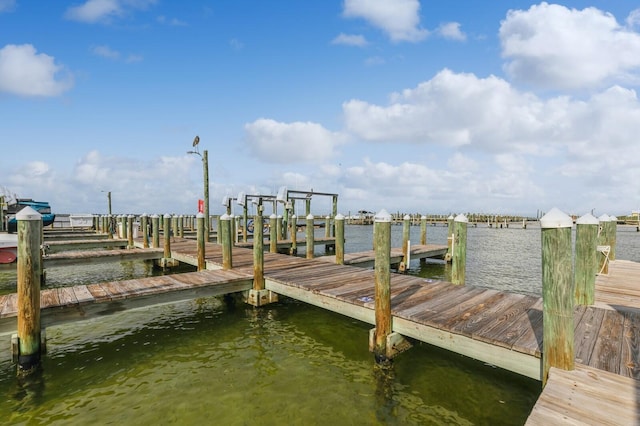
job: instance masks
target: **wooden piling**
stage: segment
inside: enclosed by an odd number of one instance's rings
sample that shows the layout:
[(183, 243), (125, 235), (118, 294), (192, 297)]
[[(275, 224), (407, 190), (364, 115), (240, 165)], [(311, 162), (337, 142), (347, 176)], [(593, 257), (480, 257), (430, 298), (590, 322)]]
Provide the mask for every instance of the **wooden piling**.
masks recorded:
[(206, 269), (205, 250), (205, 235), (206, 231), (204, 214), (200, 212), (196, 215), (197, 225), (197, 270), (201, 271)]
[(279, 240), (283, 240), (284, 238), (284, 234), (285, 232), (283, 226), (283, 218), (280, 214), (276, 216), (276, 221), (277, 239)]
[(297, 217), (294, 213), (291, 217), (291, 242), (290, 255), (296, 256), (297, 254)]
[(402, 234), (403, 238), (402, 247), (403, 259), (399, 267), (399, 272), (405, 272), (409, 268), (410, 232), (410, 221), (411, 219), (409, 215), (405, 215), (403, 218), (403, 230)]
[(543, 362), (542, 381), (544, 387), (546, 383), (550, 367), (555, 367), (565, 370), (574, 370), (574, 296), (572, 262), (572, 243), (571, 238), (572, 218), (555, 208), (540, 219), (542, 239), (542, 283), (543, 305)]
[(595, 281), (598, 268), (597, 238), (599, 221), (590, 214), (585, 214), (576, 221), (575, 260), (575, 291), (574, 296), (576, 305), (592, 305), (595, 300)]
[(458, 214), (453, 221), (452, 258), (452, 267), (451, 280), (453, 284), (464, 285), (465, 283), (466, 261), (466, 247), (468, 218), (463, 214)]
[(608, 239), (608, 245), (610, 246), (609, 261), (616, 261), (616, 252), (617, 230), (617, 216), (610, 216), (609, 227), (607, 235)]
[(177, 234), (178, 226), (178, 216), (175, 214), (174, 213), (171, 217), (171, 231), (173, 236), (175, 236)]
[(275, 213), (270, 215), (269, 220), (269, 233), (270, 253), (277, 253), (277, 217)]
[(42, 238), (42, 215), (30, 207), (26, 207), (16, 214), (18, 241), (17, 266), (17, 297), (18, 313), (17, 324), (18, 328), (17, 332), (18, 348), (17, 347), (19, 373), (28, 373), (36, 368), (40, 364), (41, 354), (40, 292), (42, 273), (42, 253), (40, 249)]
[(420, 244), (422, 245), (426, 245), (427, 243), (427, 217), (424, 215), (422, 215), (420, 224), (421, 228), (421, 235)]
[(336, 248), (335, 252), (336, 260), (336, 264), (344, 265), (344, 247), (345, 243), (344, 234), (344, 223), (345, 217), (341, 214), (337, 214), (335, 217), (335, 238)]
[(608, 274), (608, 264), (610, 252), (609, 239), (610, 225), (609, 227), (610, 218), (606, 213), (598, 217), (599, 222), (598, 243), (599, 248), (598, 253), (598, 273), (603, 274)]
[(262, 290), (265, 288), (264, 273), (264, 250), (263, 246), (264, 240), (263, 231), (263, 227), (257, 224), (262, 224), (263, 219), (262, 212), (262, 205), (259, 205), (257, 209), (257, 213), (254, 217), (253, 251), (253, 261), (254, 275), (253, 290)]
[(149, 248), (149, 244), (148, 223), (148, 216), (146, 213), (141, 216), (141, 229), (143, 241), (143, 248)]
[(314, 259), (314, 217), (311, 213), (306, 216), (306, 259)]
[(159, 215), (155, 214), (151, 216), (152, 228), (152, 247), (154, 248), (158, 248), (160, 247), (159, 242), (159, 225), (160, 221), (159, 219)]
[(374, 346), (373, 351), (377, 363), (384, 363), (388, 362), (386, 343), (387, 337), (391, 334), (392, 330), (391, 303), (390, 298), (390, 262), (391, 240), (391, 217), (387, 211), (383, 209), (374, 217), (375, 255), (374, 273), (375, 289), (375, 319)]
[(178, 235), (180, 238), (184, 238), (184, 234), (185, 218), (183, 215), (179, 215), (178, 218)]
[(233, 262), (232, 261), (232, 247), (231, 224), (231, 220), (230, 215), (224, 213), (220, 218), (220, 227), (218, 230), (218, 234), (220, 235), (222, 247), (223, 267), (224, 270), (232, 269)]
[(453, 225), (454, 217), (455, 216), (451, 215), (447, 218), (447, 245), (448, 249), (446, 254), (445, 257), (445, 261), (447, 262), (451, 262), (452, 258), (452, 243), (453, 239), (452, 235), (453, 231)]
[(165, 261), (171, 258), (170, 240), (171, 234), (171, 225), (170, 223), (171, 215), (165, 214), (163, 218), (163, 230), (164, 244), (163, 249), (164, 247), (164, 252), (163, 256)]
[(134, 248), (133, 237), (133, 224), (134, 216), (132, 215), (128, 215), (127, 220), (127, 225), (128, 233), (127, 231), (128, 239), (128, 243), (127, 248), (131, 249)]

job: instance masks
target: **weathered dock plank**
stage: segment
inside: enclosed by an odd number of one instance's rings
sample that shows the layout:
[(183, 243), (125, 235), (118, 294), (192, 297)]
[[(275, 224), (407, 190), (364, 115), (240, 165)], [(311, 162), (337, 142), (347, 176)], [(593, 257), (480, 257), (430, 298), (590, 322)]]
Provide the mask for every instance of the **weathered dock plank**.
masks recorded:
[(526, 425), (530, 426), (567, 425), (637, 425), (640, 418), (640, 382), (636, 380), (582, 365), (577, 365), (574, 371), (566, 371), (555, 368), (550, 369), (547, 383), (528, 419)]

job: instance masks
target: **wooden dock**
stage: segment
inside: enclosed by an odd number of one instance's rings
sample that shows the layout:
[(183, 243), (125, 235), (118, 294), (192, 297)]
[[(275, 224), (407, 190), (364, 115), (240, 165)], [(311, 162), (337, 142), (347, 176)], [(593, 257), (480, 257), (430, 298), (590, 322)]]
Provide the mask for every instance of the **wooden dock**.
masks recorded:
[[(47, 326), (64, 322), (88, 318), (92, 316), (153, 304), (192, 299), (197, 297), (216, 296), (247, 290), (252, 287), (253, 279), (246, 274), (235, 271), (212, 270), (160, 276), (122, 281), (116, 281), (69, 287), (42, 290), (40, 298), (42, 325)], [(16, 329), (17, 294), (0, 295), (0, 332), (10, 332)]]
[[(447, 252), (447, 246), (427, 244), (428, 245), (413, 245), (410, 249), (410, 259), (414, 260), (419, 259), (443, 259)], [(346, 253), (344, 256), (344, 264), (363, 267), (374, 267), (375, 251), (371, 250), (369, 251), (354, 253)], [(401, 248), (391, 248), (390, 263), (393, 265), (399, 264), (403, 258), (403, 253)], [(335, 263), (335, 255), (330, 256), (324, 256), (317, 259), (331, 263)]]
[[(314, 237), (314, 246), (335, 246), (335, 237)], [(286, 239), (282, 240), (278, 240), (276, 244), (278, 251), (283, 250), (291, 248), (293, 243), (293, 239)], [(306, 239), (302, 238), (302, 239), (297, 238), (296, 243), (297, 249), (301, 252), (306, 250)], [(247, 242), (241, 242), (235, 243), (235, 247), (246, 248), (253, 248), (253, 241), (249, 241)], [(262, 245), (266, 248), (268, 248), (270, 244), (270, 240), (265, 239)]]
[[(542, 299), (538, 297), (504, 292), (486, 288), (464, 286), (402, 274), (391, 274), (391, 302), (393, 331), (405, 336), (456, 352), (537, 380), (541, 380), (542, 326)], [(581, 418), (588, 418), (589, 407), (599, 407), (606, 401), (618, 417), (603, 415), (602, 419), (633, 418), (632, 424), (640, 424), (638, 382), (640, 378), (640, 295), (634, 285), (640, 275), (640, 263), (615, 261), (609, 265), (609, 276), (598, 276), (596, 287), (597, 306), (577, 306), (574, 311), (575, 353), (577, 368), (570, 373), (554, 369), (530, 419), (530, 424), (569, 423), (580, 423)], [(273, 253), (264, 253), (264, 272), (266, 289), (375, 325), (374, 298), (374, 270), (346, 265), (336, 265), (322, 258), (306, 259)], [(215, 294), (251, 289), (253, 270), (253, 250), (236, 246), (232, 248), (233, 267), (232, 271), (214, 271), (222, 268), (222, 246), (206, 242), (206, 271), (201, 272), (43, 291), (42, 305), (47, 318), (55, 318), (54, 312), (100, 306), (101, 302), (144, 299), (159, 294), (193, 290), (192, 286), (216, 287)], [(171, 239), (171, 256), (182, 262), (197, 264), (197, 245), (195, 241), (176, 237)], [(15, 310), (15, 295), (0, 296), (0, 318), (10, 318)], [(610, 400), (594, 391), (593, 387), (600, 387)], [(610, 396), (620, 394), (623, 399), (618, 401)], [(629, 402), (626, 395), (636, 395)]]

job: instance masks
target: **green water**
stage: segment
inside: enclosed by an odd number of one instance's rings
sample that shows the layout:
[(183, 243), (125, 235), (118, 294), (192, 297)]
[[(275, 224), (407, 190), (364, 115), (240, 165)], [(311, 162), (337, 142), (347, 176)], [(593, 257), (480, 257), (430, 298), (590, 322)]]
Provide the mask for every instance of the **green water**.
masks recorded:
[(40, 372), (27, 380), (18, 380), (14, 366), (7, 362), (0, 364), (1, 419), (8, 424), (222, 424), (228, 425), (307, 424), (523, 424), (539, 393), (540, 383), (419, 343), (396, 359), (392, 373), (378, 371), (367, 348), (368, 325), (290, 299), (261, 309), (247, 308), (242, 304), (228, 305), (215, 297), (124, 312), (105, 317), (47, 329), (48, 351)]

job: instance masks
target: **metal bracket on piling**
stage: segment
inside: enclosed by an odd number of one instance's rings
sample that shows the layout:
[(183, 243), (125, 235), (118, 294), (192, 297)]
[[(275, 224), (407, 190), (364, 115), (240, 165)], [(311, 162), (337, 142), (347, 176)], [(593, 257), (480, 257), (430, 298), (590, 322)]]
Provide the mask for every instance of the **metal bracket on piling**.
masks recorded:
[(277, 302), (278, 300), (278, 294), (266, 289), (258, 290), (252, 289), (245, 293), (245, 302), (253, 306), (258, 307), (272, 303)]
[[(405, 337), (398, 333), (392, 331), (386, 338), (386, 356), (388, 359), (392, 359), (401, 353), (406, 351), (412, 347), (412, 345)], [(369, 351), (374, 353), (375, 345), (375, 328), (370, 329), (369, 336)]]

